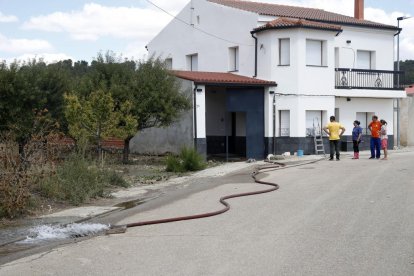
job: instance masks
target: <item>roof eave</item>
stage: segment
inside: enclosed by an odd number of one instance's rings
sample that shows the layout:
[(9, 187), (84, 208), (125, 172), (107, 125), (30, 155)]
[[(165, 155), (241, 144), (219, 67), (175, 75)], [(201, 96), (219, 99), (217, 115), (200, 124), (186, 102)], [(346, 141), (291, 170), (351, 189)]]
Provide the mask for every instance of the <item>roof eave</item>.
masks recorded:
[(323, 23), (334, 24), (344, 26), (349, 26), (365, 28), (382, 29), (396, 31), (400, 30), (398, 29), (400, 28), (393, 26), (380, 26), (365, 24), (354, 23), (348, 22), (342, 22), (328, 21), (309, 19), (307, 19), (307, 20), (315, 22), (319, 22)]
[(233, 82), (220, 82), (200, 81), (194, 81), (194, 84), (197, 85), (204, 85), (219, 86), (238, 87), (277, 87), (277, 83), (253, 83)]
[(257, 33), (268, 30), (283, 29), (301, 28), (304, 29), (312, 29), (317, 30), (328, 31), (337, 32), (337, 35), (343, 31), (342, 29), (326, 28), (320, 27), (302, 26), (276, 26), (274, 27), (265, 27), (251, 31), (252, 34)]

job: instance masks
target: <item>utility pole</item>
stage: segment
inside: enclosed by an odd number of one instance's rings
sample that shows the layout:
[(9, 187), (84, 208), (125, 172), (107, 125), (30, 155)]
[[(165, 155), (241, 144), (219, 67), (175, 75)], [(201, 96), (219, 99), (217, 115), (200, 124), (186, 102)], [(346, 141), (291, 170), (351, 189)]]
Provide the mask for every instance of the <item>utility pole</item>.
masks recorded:
[[(400, 100), (401, 99), (397, 98), (397, 148), (400, 148)], [(397, 38), (397, 71), (399, 72), (400, 71), (400, 67), (399, 46), (400, 42), (399, 41), (400, 32), (402, 31), (398, 30)], [(412, 17), (402, 16), (397, 18), (397, 25), (398, 29), (399, 29), (400, 24), (400, 20), (401, 21)], [(398, 73), (397, 78), (397, 86), (399, 89), (400, 85), (400, 74)]]

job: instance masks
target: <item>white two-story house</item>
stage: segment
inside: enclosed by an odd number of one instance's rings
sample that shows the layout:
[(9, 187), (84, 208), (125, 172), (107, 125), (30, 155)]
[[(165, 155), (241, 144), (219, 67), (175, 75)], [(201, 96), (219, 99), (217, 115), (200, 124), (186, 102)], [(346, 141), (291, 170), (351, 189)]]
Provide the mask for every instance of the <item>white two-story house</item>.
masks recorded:
[[(169, 136), (169, 145), (176, 146), (174, 139), (183, 143), (194, 143), (199, 151), (206, 154), (233, 154), (253, 158), (262, 158), (270, 153), (294, 152), (301, 148), (307, 154), (313, 154), (315, 150), (312, 136), (314, 127), (321, 129), (328, 121), (330, 115), (334, 115), (346, 128), (341, 149), (346, 150), (351, 134), (354, 120), (359, 120), (363, 128), (367, 127), (373, 114), (387, 121), (390, 137), (390, 148), (393, 144), (394, 99), (406, 97), (403, 88), (398, 86), (398, 79), (403, 77), (402, 73), (394, 71), (394, 36), (400, 31), (397, 27), (364, 20), (363, 15), (363, 0), (355, 0), (355, 18), (318, 9), (236, 0), (192, 0), (147, 46), (149, 54), (164, 58), (176, 76), (180, 79), (194, 103), (194, 110), (186, 118), (186, 124), (192, 126), (184, 131), (175, 131), (182, 137), (172, 137), (171, 129), (151, 130), (140, 134), (131, 142), (132, 151), (145, 152), (144, 141), (152, 141), (151, 136)], [(165, 145), (165, 141), (159, 140), (160, 144)]]

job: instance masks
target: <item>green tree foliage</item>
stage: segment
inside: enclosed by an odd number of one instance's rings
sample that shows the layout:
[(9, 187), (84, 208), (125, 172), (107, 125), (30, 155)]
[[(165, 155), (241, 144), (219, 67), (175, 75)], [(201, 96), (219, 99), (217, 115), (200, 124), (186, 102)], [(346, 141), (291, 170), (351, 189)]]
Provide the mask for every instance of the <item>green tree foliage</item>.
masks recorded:
[(21, 150), (22, 150), (36, 129), (34, 126), (34, 122), (39, 110), (43, 111), (43, 115), (51, 120), (57, 121), (64, 125), (63, 106), (63, 93), (69, 89), (71, 83), (70, 79), (70, 75), (67, 69), (58, 65), (47, 65), (41, 60), (34, 59), (27, 62), (15, 62), (9, 65), (5, 63), (0, 64), (0, 131), (13, 131)]
[[(403, 84), (408, 85), (414, 84), (414, 60), (407, 60), (403, 61), (400, 61), (400, 71), (404, 71), (405, 73), (404, 81)], [(395, 64), (395, 71), (397, 67), (396, 61)]]
[(123, 137), (131, 135), (135, 133), (137, 125), (137, 120), (130, 115), (131, 103), (127, 101), (123, 102), (119, 108), (115, 108), (115, 104), (111, 94), (102, 90), (98, 90), (93, 92), (88, 96), (80, 100), (78, 95), (70, 94), (65, 95), (65, 100), (66, 104), (65, 111), (66, 118), (69, 124), (69, 134), (78, 141), (91, 140), (97, 145), (98, 152), (101, 153), (102, 140), (111, 136), (118, 137)]
[[(95, 60), (92, 62), (89, 70), (83, 77), (77, 90), (79, 95), (87, 95), (92, 91), (98, 89), (102, 89), (109, 92), (113, 96), (115, 110), (121, 110), (126, 117), (127, 113), (138, 121), (136, 132), (151, 127), (165, 127), (176, 121), (184, 110), (188, 110), (191, 106), (190, 102), (180, 91), (176, 78), (170, 74), (166, 68), (163, 60), (153, 57), (145, 61), (140, 61), (136, 62), (123, 59), (111, 52), (106, 52), (106, 54), (99, 53)], [(129, 150), (129, 143), (135, 134), (131, 132), (124, 132), (125, 136), (117, 136), (123, 139), (125, 143), (124, 152), (124, 162), (128, 162)], [(130, 102), (129, 108), (121, 109), (125, 102)], [(121, 126), (127, 122), (120, 121)]]
[(139, 62), (136, 77), (135, 85), (131, 94), (134, 103), (136, 103), (135, 108), (133, 111), (138, 120), (138, 126), (139, 130), (154, 127), (165, 127), (176, 121), (184, 110), (188, 110), (191, 106), (190, 100), (180, 93), (179, 85), (176, 78), (166, 69), (164, 61), (158, 58), (151, 57), (146, 61)]
[[(78, 105), (85, 99), (91, 99), (91, 94), (100, 91), (104, 91), (111, 96), (112, 100), (110, 107), (117, 115), (116, 137), (125, 140), (124, 161), (128, 160), (130, 141), (137, 131), (152, 127), (165, 127), (176, 121), (184, 110), (188, 110), (191, 106), (191, 102), (180, 92), (176, 78), (172, 76), (166, 68), (162, 59), (152, 57), (146, 61), (130, 61), (109, 51), (104, 54), (98, 53), (97, 57), (89, 64), (84, 61), (72, 62), (70, 59), (47, 65), (41, 60), (34, 60), (26, 62), (15, 62), (8, 66), (4, 63), (0, 63), (0, 131), (14, 129), (18, 140), (23, 149), (33, 130), (34, 115), (38, 110), (47, 111), (44, 115), (50, 119), (58, 122), (62, 130), (66, 133), (80, 135), (80, 130), (76, 131), (72, 121), (71, 131), (69, 131), (65, 108), (64, 94), (69, 92), (67, 100), (72, 104), (71, 108), (75, 108), (77, 104), (72, 97), (77, 97)], [(135, 131), (131, 131), (131, 125), (135, 125)]]

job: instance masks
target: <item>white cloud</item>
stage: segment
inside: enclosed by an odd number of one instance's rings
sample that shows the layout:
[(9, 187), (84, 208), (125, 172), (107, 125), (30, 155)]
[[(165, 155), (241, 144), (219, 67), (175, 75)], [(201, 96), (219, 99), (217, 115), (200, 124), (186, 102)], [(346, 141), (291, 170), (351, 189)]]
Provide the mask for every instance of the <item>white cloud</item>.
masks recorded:
[(12, 15), (6, 15), (1, 12), (0, 13), (0, 23), (6, 23), (17, 22), (18, 20), (18, 18), (16, 16)]
[(132, 42), (127, 45), (122, 53), (123, 57), (125, 57), (132, 60), (146, 59), (147, 55), (147, 51), (145, 48), (146, 42), (142, 41), (135, 41), (133, 42)]
[(30, 30), (38, 30), (50, 32), (67, 32), (74, 40), (89, 40), (93, 41), (106, 36), (118, 38), (127, 38), (148, 40), (170, 21), (171, 17), (152, 8), (109, 7), (93, 3), (84, 5), (82, 11), (74, 11), (66, 13), (62, 12), (57, 12), (43, 16), (33, 17), (28, 21), (23, 24), (23, 29)]
[(47, 64), (54, 63), (61, 60), (71, 59), (74, 60), (72, 57), (63, 53), (41, 53), (37, 54), (25, 54), (18, 56), (5, 59), (8, 65), (9, 64), (15, 61), (21, 61), (26, 62), (33, 59), (42, 60)]
[(405, 20), (401, 22), (400, 23), (400, 27), (404, 28), (403, 29), (400, 35), (400, 59), (403, 60), (410, 59), (414, 59), (414, 18), (410, 18), (412, 19)]
[(53, 49), (52, 45), (48, 41), (37, 39), (20, 39), (8, 38), (1, 34), (0, 35), (0, 51), (8, 53), (18, 54), (25, 53), (35, 53), (43, 51), (48, 51)]

